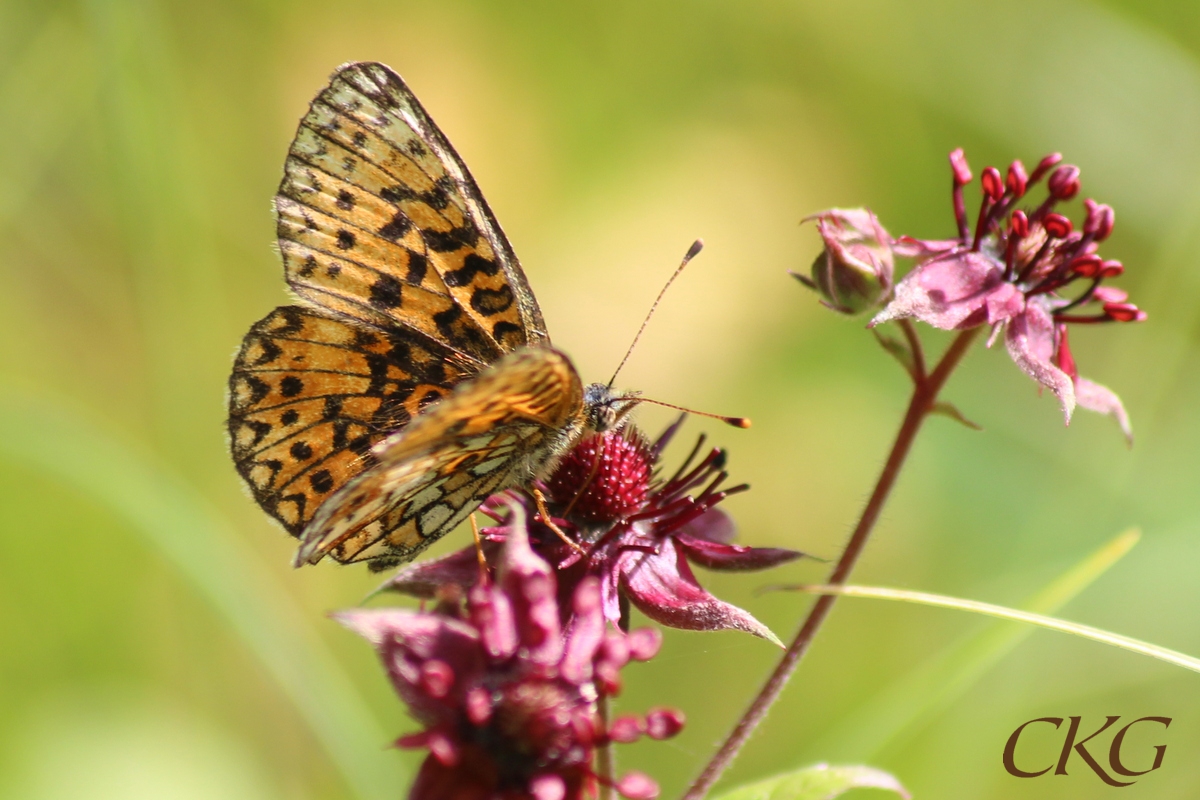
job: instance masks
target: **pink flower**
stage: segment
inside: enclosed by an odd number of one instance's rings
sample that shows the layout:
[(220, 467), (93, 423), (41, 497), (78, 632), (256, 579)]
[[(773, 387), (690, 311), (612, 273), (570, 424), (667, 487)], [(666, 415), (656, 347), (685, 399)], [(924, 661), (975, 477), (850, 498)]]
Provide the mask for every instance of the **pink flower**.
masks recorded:
[[(676, 628), (703, 631), (729, 629), (746, 631), (779, 644), (777, 637), (748, 612), (714, 597), (699, 584), (690, 564), (726, 571), (759, 570), (799, 558), (800, 552), (774, 548), (754, 548), (733, 544), (734, 522), (715, 505), (730, 494), (748, 489), (743, 485), (724, 489), (726, 453), (715, 448), (702, 457), (703, 436), (683, 464), (669, 479), (655, 478), (661, 453), (682, 422), (682, 418), (651, 445), (632, 426), (587, 437), (566, 456), (544, 485), (554, 522), (583, 552), (568, 545), (537, 517), (528, 525), (532, 544), (558, 571), (560, 601), (589, 579), (599, 579), (603, 618), (616, 625), (627, 625), (629, 602), (654, 621)], [(473, 548), (400, 570), (384, 587), (422, 597), (434, 597), (438, 587), (450, 584), (470, 587), (478, 577), (477, 559)], [(514, 523), (495, 499), (482, 508), (502, 525), (483, 529), (485, 553), (489, 555), (508, 537)], [(517, 498), (531, 518), (535, 509), (527, 497)]]
[[(484, 578), (470, 589), (465, 604), (443, 602), (437, 614), (395, 609), (345, 611), (334, 617), (376, 646), (394, 687), (423, 730), (398, 739), (397, 746), (430, 750), (409, 793), (410, 800), (573, 800), (592, 794), (598, 778), (593, 769), (596, 748), (609, 742), (629, 742), (646, 735), (660, 740), (676, 735), (684, 723), (681, 711), (657, 708), (643, 716), (620, 716), (606, 727), (598, 715), (597, 700), (620, 692), (620, 670), (631, 660), (648, 660), (657, 652), (662, 638), (651, 628), (624, 634), (605, 625), (597, 579), (580, 581), (571, 596), (571, 626), (563, 631), (554, 570), (530, 549), (520, 507), (514, 507), (506, 542), (499, 550), (496, 582)], [(623, 796), (637, 800), (657, 797), (659, 787), (644, 774), (631, 771), (613, 784)]]
[[(871, 326), (901, 318), (914, 318), (942, 329), (966, 329), (985, 324), (991, 326), (993, 340), (1003, 332), (1009, 354), (1022, 370), (1057, 396), (1068, 424), (1076, 405), (1113, 416), (1131, 442), (1131, 424), (1120, 400), (1111, 390), (1080, 377), (1068, 345), (1067, 324), (1142, 321), (1147, 314), (1127, 302), (1123, 292), (1101, 284), (1124, 273), (1122, 264), (1098, 256), (1099, 244), (1111, 234), (1115, 220), (1112, 208), (1086, 199), (1086, 217), (1079, 231), (1068, 218), (1054, 211), (1057, 203), (1076, 197), (1080, 187), (1078, 167), (1059, 164), (1062, 157), (1055, 153), (1043, 159), (1029, 176), (1020, 161), (1013, 162), (1003, 178), (997, 168), (987, 167), (981, 175), (983, 198), (973, 233), (964, 208), (962, 188), (973, 179), (961, 148), (950, 154), (953, 176), (953, 199), (959, 236), (951, 240), (922, 240), (904, 236), (892, 243), (895, 254), (917, 259), (918, 264), (896, 287), (894, 299), (871, 321)], [(1029, 188), (1047, 176), (1048, 197), (1039, 205), (1026, 210), (1015, 208)]]

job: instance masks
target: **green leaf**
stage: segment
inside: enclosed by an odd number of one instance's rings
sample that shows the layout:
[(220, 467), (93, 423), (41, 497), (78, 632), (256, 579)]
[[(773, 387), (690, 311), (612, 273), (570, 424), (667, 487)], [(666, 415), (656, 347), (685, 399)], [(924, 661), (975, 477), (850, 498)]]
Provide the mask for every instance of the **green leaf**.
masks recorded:
[(916, 380), (916, 366), (912, 351), (907, 343), (898, 339), (882, 333), (877, 329), (871, 327), (872, 332), (881, 346), (900, 363), (911, 376)]
[(944, 401), (939, 401), (934, 404), (930, 410), (931, 413), (942, 415), (954, 420), (973, 430), (980, 431), (984, 429), (981, 426), (968, 418), (955, 406), (951, 403)]
[(818, 764), (797, 771), (777, 776), (738, 788), (719, 796), (716, 800), (831, 800), (854, 788), (874, 788), (888, 790), (905, 798), (912, 797), (893, 775), (867, 766), (832, 766), (825, 764)]

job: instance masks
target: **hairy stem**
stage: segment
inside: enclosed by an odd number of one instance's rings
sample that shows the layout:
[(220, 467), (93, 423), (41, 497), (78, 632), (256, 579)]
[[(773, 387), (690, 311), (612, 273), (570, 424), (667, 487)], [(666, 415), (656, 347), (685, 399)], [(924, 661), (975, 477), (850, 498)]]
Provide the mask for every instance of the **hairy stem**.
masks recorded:
[[(929, 376), (914, 382), (913, 395), (887, 460), (851, 537), (826, 583), (837, 585), (845, 583), (861, 554), (925, 418), (930, 413), (941, 389), (981, 329), (975, 328), (959, 333)], [(732, 762), (749, 737), (766, 716), (770, 708), (779, 696), (837, 600), (835, 595), (824, 595), (817, 599), (795, 638), (762, 688), (725, 741), (686, 793), (683, 800), (701, 800)]]

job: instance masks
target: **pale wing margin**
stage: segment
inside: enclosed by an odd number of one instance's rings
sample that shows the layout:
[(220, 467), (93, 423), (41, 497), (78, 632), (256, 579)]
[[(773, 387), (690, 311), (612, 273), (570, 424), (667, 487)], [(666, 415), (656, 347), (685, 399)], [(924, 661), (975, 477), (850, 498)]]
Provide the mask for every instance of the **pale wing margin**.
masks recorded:
[(531, 347), (550, 343), (539, 307), (513, 249), (465, 164), (448, 140), (398, 74), (385, 65), (377, 62), (353, 62), (340, 67), (337, 74), (350, 80), (352, 75), (362, 75), (376, 87), (394, 98), (399, 104), (403, 119), (434, 151), (467, 203), (468, 212), (478, 229), (491, 245), (514, 292), (525, 327), (527, 342)]
[(377, 463), (326, 500), (301, 535), (302, 542), (294, 564), (315, 563), (328, 553), (341, 562), (369, 560), (383, 568), (409, 559), (464, 520), (488, 495), (530, 480), (577, 438), (583, 427), (582, 383), (567, 357), (549, 348), (530, 348), (508, 355), (479, 376), (459, 386), (451, 395), (414, 418), (407, 428), (378, 443), (371, 452)]

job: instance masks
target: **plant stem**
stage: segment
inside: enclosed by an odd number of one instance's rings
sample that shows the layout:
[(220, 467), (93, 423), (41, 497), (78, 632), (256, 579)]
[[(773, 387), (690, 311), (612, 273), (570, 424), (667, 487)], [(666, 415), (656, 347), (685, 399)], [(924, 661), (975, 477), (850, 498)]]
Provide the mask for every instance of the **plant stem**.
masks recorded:
[[(930, 412), (941, 389), (981, 329), (977, 327), (960, 333), (951, 344), (933, 371), (921, 379), (914, 378), (914, 389), (909, 405), (887, 460), (855, 529), (827, 582), (834, 585), (845, 583), (861, 554), (925, 418)], [(686, 793), (682, 800), (701, 800), (732, 762), (749, 737), (766, 716), (771, 706), (778, 698), (836, 601), (836, 595), (824, 595), (817, 599), (795, 638), (762, 688), (725, 741)]]
[[(613, 784), (615, 772), (615, 761), (612, 742), (606, 742), (598, 748), (597, 759), (597, 770), (600, 777), (600, 800), (617, 800), (617, 794)], [(597, 705), (598, 714), (603, 730), (607, 731), (610, 723), (610, 717), (609, 700), (607, 695), (601, 693)]]

